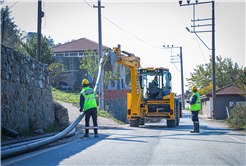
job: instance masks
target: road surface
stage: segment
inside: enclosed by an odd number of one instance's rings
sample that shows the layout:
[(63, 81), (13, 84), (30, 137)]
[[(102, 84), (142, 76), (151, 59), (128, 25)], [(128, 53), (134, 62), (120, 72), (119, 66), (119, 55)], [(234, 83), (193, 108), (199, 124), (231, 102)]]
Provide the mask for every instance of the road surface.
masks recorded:
[(2, 161), (2, 165), (27, 166), (48, 165), (52, 166), (57, 165), (239, 165), (246, 166), (246, 138), (244, 133), (232, 130), (220, 124), (203, 119), (200, 119), (200, 134), (191, 134), (189, 131), (193, 128), (189, 112), (184, 112), (179, 126), (175, 128), (167, 128), (165, 122), (161, 123), (157, 123), (147, 124), (138, 128), (129, 127), (129, 125), (125, 125), (117, 128), (108, 129), (108, 128), (99, 130), (100, 138), (94, 138), (92, 133), (89, 138), (82, 139), (77, 135), (76, 139), (72, 139), (69, 141), (65, 141), (50, 147), (46, 147), (38, 150), (7, 159)]

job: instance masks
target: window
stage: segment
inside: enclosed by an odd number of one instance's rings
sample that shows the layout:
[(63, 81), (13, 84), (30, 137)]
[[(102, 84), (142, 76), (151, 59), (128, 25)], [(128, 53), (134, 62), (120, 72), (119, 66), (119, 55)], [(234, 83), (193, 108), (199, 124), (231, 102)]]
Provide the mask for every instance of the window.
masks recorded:
[(70, 53), (70, 56), (78, 56), (78, 53)]
[(69, 54), (67, 53), (65, 53), (65, 56), (69, 56)]
[(124, 89), (124, 86), (123, 79), (121, 79), (122, 89)]
[(63, 53), (59, 53), (55, 55), (59, 57), (61, 57), (65, 55)]
[(80, 51), (79, 56), (83, 56), (84, 54), (85, 53), (81, 52)]

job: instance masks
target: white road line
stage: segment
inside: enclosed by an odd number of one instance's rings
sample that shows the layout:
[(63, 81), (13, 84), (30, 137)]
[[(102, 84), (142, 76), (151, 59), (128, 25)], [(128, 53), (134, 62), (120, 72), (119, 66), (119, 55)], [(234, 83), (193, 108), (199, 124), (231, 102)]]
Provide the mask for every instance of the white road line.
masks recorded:
[(2, 162), (2, 166), (6, 166), (14, 163), (19, 162), (26, 159), (39, 155), (55, 149), (68, 145), (79, 141), (81, 141), (84, 139), (80, 139), (67, 143), (53, 147), (46, 149), (40, 152), (34, 153), (36, 154), (29, 155), (20, 159), (16, 159), (9, 162), (3, 163)]
[[(224, 135), (227, 136), (237, 141), (245, 144), (245, 142), (236, 138), (233, 137), (229, 135)], [(220, 131), (215, 128), (212, 128), (214, 129), (219, 132)], [(245, 137), (245, 139), (246, 139), (246, 138)]]

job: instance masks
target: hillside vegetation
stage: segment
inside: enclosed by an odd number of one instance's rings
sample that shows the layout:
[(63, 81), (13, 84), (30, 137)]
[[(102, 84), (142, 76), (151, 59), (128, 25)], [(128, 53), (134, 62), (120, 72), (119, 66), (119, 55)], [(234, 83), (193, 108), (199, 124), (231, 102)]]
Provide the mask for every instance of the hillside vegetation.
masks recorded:
[[(52, 94), (54, 99), (65, 102), (70, 103), (74, 106), (77, 107), (78, 107), (78, 112), (79, 110), (79, 106), (80, 108), (79, 104), (80, 98), (80, 91), (63, 91), (56, 89), (52, 87)], [(97, 115), (103, 117), (109, 118), (114, 120), (115, 121), (120, 124), (124, 124), (124, 123), (112, 117), (107, 111), (101, 110), (98, 109), (98, 111)]]

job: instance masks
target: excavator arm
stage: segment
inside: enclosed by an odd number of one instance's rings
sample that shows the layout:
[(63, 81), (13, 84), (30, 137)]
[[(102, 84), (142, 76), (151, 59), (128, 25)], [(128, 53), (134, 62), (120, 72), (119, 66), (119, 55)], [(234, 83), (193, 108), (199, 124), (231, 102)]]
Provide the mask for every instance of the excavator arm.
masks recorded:
[[(114, 47), (112, 52), (110, 54), (111, 59), (115, 59), (117, 64), (118, 63), (131, 68), (131, 108), (132, 109), (128, 110), (128, 119), (132, 120), (137, 119), (133, 117), (139, 117), (140, 115), (140, 105), (142, 96), (142, 92), (139, 80), (138, 71), (139, 66), (140, 68), (140, 58), (135, 56), (136, 55), (123, 51), (121, 51), (120, 48), (116, 47)], [(111, 65), (113, 64), (112, 62)]]

